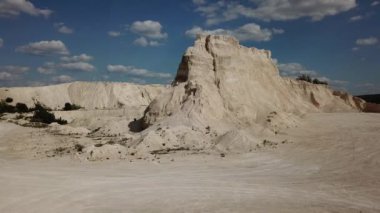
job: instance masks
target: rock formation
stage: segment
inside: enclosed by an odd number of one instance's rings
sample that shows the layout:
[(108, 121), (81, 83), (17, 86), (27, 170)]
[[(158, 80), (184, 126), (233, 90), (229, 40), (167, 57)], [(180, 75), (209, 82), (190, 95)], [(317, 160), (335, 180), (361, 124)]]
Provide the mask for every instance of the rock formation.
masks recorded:
[[(165, 143), (166, 147), (179, 147), (188, 146), (199, 149), (210, 147), (217, 147), (222, 143), (224, 148), (230, 147), (232, 143), (238, 143), (241, 150), (255, 143), (258, 135), (278, 131), (282, 128), (296, 125), (299, 116), (307, 112), (341, 112), (360, 111), (364, 103), (361, 99), (355, 98), (347, 94), (334, 92), (325, 85), (318, 85), (281, 77), (277, 68), (271, 57), (270, 51), (241, 46), (237, 40), (232, 37), (226, 36), (210, 35), (197, 38), (194, 46), (189, 48), (184, 55), (178, 69), (177, 74), (171, 88), (165, 91), (149, 104), (141, 121), (143, 129), (149, 128), (143, 132), (142, 140), (138, 143), (143, 143), (151, 149), (158, 148), (156, 144)], [(154, 133), (153, 129), (159, 129), (163, 126), (167, 126), (164, 134), (158, 132)]]

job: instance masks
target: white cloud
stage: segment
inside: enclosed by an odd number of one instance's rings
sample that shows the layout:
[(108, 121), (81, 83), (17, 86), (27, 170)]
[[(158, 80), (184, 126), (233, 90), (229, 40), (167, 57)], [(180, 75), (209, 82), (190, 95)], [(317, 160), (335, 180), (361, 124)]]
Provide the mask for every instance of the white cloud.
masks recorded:
[(61, 63), (59, 66), (59, 68), (70, 70), (75, 70), (87, 72), (91, 72), (91, 71), (95, 70), (95, 67), (92, 65), (88, 63), (84, 62), (73, 62), (69, 63)]
[(360, 83), (355, 85), (355, 86), (360, 87), (372, 87), (375, 85), (372, 83), (367, 83), (369, 82), (365, 83)]
[(68, 56), (64, 56), (60, 58), (62, 60), (60, 61), (69, 62), (88, 62), (94, 59), (93, 58), (93, 57), (89, 55), (85, 54), (79, 54), (81, 55)]
[(346, 85), (350, 83), (348, 81), (340, 80), (329, 80), (331, 81), (326, 81), (329, 83), (334, 86), (339, 85)]
[[(206, 4), (198, 5), (196, 3), (197, 7), (195, 11), (198, 12), (207, 19), (206, 22), (207, 25), (212, 25), (217, 24), (221, 22), (227, 21), (231, 19), (235, 19), (238, 17), (227, 17), (227, 9), (225, 8), (228, 3), (225, 2), (227, 1), (222, 0), (220, 1), (215, 2), (217, 3), (212, 3), (205, 5)], [(225, 9), (226, 15), (220, 15), (222, 14)]]
[(349, 10), (356, 7), (356, 0), (336, 0), (332, 1), (324, 0), (260, 0), (249, 0), (253, 4), (249, 6), (233, 1), (221, 0), (214, 3), (206, 4), (194, 4), (197, 6), (196, 11), (198, 12), (207, 19), (206, 24), (211, 25), (240, 18), (240, 17), (260, 19), (261, 20), (268, 21), (275, 20), (280, 21), (293, 20), (305, 17), (308, 17), (315, 21), (321, 20), (327, 16), (335, 15)]
[(151, 41), (145, 38), (145, 37), (141, 37), (137, 39), (133, 42), (136, 45), (144, 47), (151, 46), (159, 46), (160, 44), (159, 42), (155, 41)]
[(54, 26), (57, 30), (59, 32), (63, 34), (70, 34), (74, 33), (74, 30), (73, 29), (68, 27), (63, 23), (55, 23)]
[(57, 64), (52, 62), (47, 62), (43, 65), (37, 68), (37, 71), (42, 74), (53, 74), (57, 72), (55, 71), (62, 70), (68, 70), (88, 72), (94, 71), (96, 68), (91, 64), (84, 62), (77, 62), (65, 63), (61, 63)]
[(89, 55), (85, 54), (81, 54), (79, 55), (69, 56), (65, 56), (60, 58), (62, 62), (58, 66), (58, 68), (62, 69), (73, 70), (88, 72), (94, 71), (96, 69), (92, 64), (88, 63), (89, 61), (93, 60), (93, 57)]
[(272, 32), (275, 34), (282, 34), (286, 31), (285, 30), (277, 28), (272, 28)]
[(9, 17), (18, 16), (22, 13), (24, 13), (33, 16), (43, 16), (46, 18), (50, 16), (53, 11), (52, 11), (48, 9), (40, 9), (35, 7), (30, 1), (26, 0), (1, 0), (0, 3), (0, 17)]
[(29, 67), (21, 66), (8, 65), (6, 66), (0, 66), (0, 80), (4, 81), (9, 80), (13, 80), (19, 77), (20, 75), (25, 73), (31, 69)]
[(206, 0), (192, 0), (194, 4), (199, 5), (205, 4), (206, 2)]
[(159, 22), (150, 20), (145, 20), (147, 21), (137, 21), (132, 24), (130, 29), (131, 29), (132, 32), (142, 36), (147, 37), (153, 39), (164, 39), (168, 37), (167, 33), (163, 32), (162, 31), (162, 26)]
[(157, 40), (167, 39), (168, 35), (167, 33), (163, 32), (163, 28), (161, 24), (159, 22), (150, 20), (145, 20), (147, 21), (137, 21), (132, 24), (131, 27), (128, 27), (132, 32), (140, 36), (139, 38), (135, 39), (133, 43), (136, 45), (144, 47), (151, 46), (160, 46), (161, 44), (162, 43)]
[(65, 45), (62, 41), (58, 40), (53, 40), (51, 41), (42, 41), (26, 44), (28, 45), (21, 46), (16, 48), (16, 52), (20, 52), (29, 54), (38, 55), (47, 55), (56, 54), (63, 55), (67, 55), (70, 53), (69, 52)]
[(363, 19), (364, 17), (360, 15), (356, 15), (358, 16), (354, 16), (350, 18), (350, 21), (353, 22), (358, 21)]
[(57, 68), (56, 64), (52, 62), (48, 62), (44, 63), (44, 65), (37, 68), (37, 71), (42, 74), (51, 74), (55, 73), (55, 72)]
[(380, 88), (380, 84), (376, 84), (368, 82), (363, 82), (365, 83), (358, 83), (354, 85), (354, 86), (356, 90), (356, 94), (364, 95), (365, 94), (379, 94)]
[[(252, 23), (241, 26), (233, 31), (233, 35), (235, 35), (239, 40), (246, 41), (252, 40), (253, 41), (268, 41), (270, 40), (272, 35), (272, 31), (268, 29), (264, 29), (259, 26), (259, 25)], [(279, 32), (279, 28), (275, 31)]]
[(375, 6), (380, 4), (380, 2), (379, 1), (375, 1), (371, 3), (371, 6)]
[(298, 63), (285, 63), (281, 64), (277, 64), (277, 66), (281, 74), (281, 75), (286, 76), (292, 77), (296, 77), (303, 74), (312, 76), (313, 77), (317, 76), (317, 72), (313, 70), (310, 70), (306, 68), (302, 65)]
[(149, 45), (152, 46), (159, 46), (162, 44), (160, 42), (156, 41), (149, 41)]
[(336, 0), (332, 1), (320, 0), (305, 0), (301, 1), (297, 0), (268, 0), (266, 1), (254, 0), (254, 2), (258, 3), (258, 8), (252, 12), (257, 14), (252, 14), (260, 19), (267, 20), (288, 20), (297, 19), (303, 17), (309, 17), (315, 21), (322, 20), (324, 17), (338, 14), (339, 13), (344, 12), (356, 7), (356, 0)]
[(250, 23), (233, 30), (221, 29), (220, 27), (219, 29), (207, 30), (202, 29), (201, 27), (195, 26), (191, 29), (186, 31), (185, 34), (190, 37), (194, 38), (198, 35), (207, 35), (211, 34), (222, 35), (231, 35), (242, 41), (267, 41), (271, 40), (273, 34), (280, 34), (284, 32), (284, 30), (280, 29), (271, 29), (273, 30), (262, 28), (258, 25), (254, 23)]
[(111, 37), (117, 37), (121, 36), (121, 32), (115, 31), (110, 31), (106, 33)]
[(137, 39), (134, 41), (135, 46), (136, 45), (137, 45), (145, 47), (149, 45), (149, 41), (144, 37), (141, 37)]
[(354, 47), (353, 46), (352, 51), (357, 51), (361, 48), (357, 47)]
[(52, 81), (56, 83), (66, 83), (74, 81), (75, 79), (70, 76), (66, 75), (62, 75), (58, 76), (52, 77)]
[(2, 47), (4, 42), (2, 38), (0, 38), (0, 49)]
[(30, 70), (30, 68), (25, 66), (20, 66), (8, 65), (6, 66), (0, 66), (0, 72), (5, 72), (17, 74), (21, 74), (26, 72)]
[(72, 70), (88, 72), (94, 71), (96, 69), (92, 64), (88, 63), (89, 61), (93, 60), (93, 57), (86, 54), (81, 54), (79, 55), (69, 56), (65, 56), (60, 58), (61, 62), (59, 63), (50, 62), (46, 62), (45, 64), (37, 68), (37, 71), (42, 74), (52, 74), (54, 73), (58, 70)]
[(116, 65), (108, 65), (107, 68), (108, 71), (112, 73), (118, 73), (116, 72), (129, 74), (142, 77), (161, 78), (171, 78), (172, 76), (172, 75), (168, 73), (164, 73), (149, 71), (150, 70), (136, 68), (132, 66)]
[(11, 80), (13, 79), (13, 75), (7, 72), (0, 72), (0, 81), (4, 81)]
[(128, 72), (129, 69), (127, 69), (129, 68), (123, 65), (108, 65), (107, 68), (108, 71), (111, 72), (126, 72), (124, 73)]
[(378, 43), (378, 39), (374, 37), (370, 37), (366, 38), (361, 38), (356, 40), (356, 43), (357, 45), (366, 46), (374, 45)]

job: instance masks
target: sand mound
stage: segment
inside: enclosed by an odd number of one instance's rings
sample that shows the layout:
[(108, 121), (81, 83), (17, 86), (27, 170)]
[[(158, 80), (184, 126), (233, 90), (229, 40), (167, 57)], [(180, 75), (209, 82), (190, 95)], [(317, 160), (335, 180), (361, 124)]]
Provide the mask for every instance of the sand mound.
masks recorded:
[[(361, 99), (355, 98), (345, 93), (334, 92), (324, 85), (317, 85), (306, 82), (282, 78), (275, 64), (272, 60), (270, 51), (241, 46), (236, 39), (226, 36), (204, 36), (197, 39), (194, 46), (189, 48), (184, 55), (181, 62), (174, 82), (172, 87), (153, 100), (146, 110), (141, 122), (142, 128), (148, 128), (143, 135), (142, 141), (149, 140), (151, 144), (146, 146), (155, 147), (157, 143), (163, 143), (157, 139), (149, 139), (158, 126), (167, 126), (166, 135), (174, 133), (179, 140), (179, 144), (188, 142), (183, 137), (190, 134), (192, 140), (198, 141), (194, 148), (204, 148), (218, 144), (218, 149), (226, 149), (232, 145), (228, 142), (234, 141), (234, 150), (247, 150), (260, 136), (275, 132), (282, 128), (296, 125), (298, 116), (308, 112), (346, 112), (362, 110), (364, 103)], [(215, 136), (210, 138), (206, 136), (210, 133), (207, 129), (215, 131)], [(196, 146), (199, 142), (206, 140), (205, 145)], [(247, 134), (240, 129), (247, 129), (252, 134)], [(234, 138), (240, 138), (237, 142)], [(161, 137), (163, 141), (166, 137)]]

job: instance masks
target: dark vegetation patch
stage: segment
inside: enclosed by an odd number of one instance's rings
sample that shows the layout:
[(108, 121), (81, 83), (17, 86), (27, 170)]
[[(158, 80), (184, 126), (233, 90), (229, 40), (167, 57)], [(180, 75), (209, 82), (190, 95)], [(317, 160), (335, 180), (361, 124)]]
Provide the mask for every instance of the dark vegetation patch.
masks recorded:
[(325, 81), (322, 81), (316, 78), (313, 79), (313, 78), (308, 75), (303, 74), (301, 75), (300, 76), (296, 78), (296, 80), (310, 82), (308, 83), (318, 84), (327, 85), (329, 84)]
[[(16, 103), (15, 107), (14, 105), (7, 104), (13, 101), (13, 99), (8, 97), (6, 100), (1, 100), (0, 103), (0, 113), (26, 113), (33, 112), (33, 115), (31, 119), (31, 122), (37, 122), (46, 124), (50, 124), (54, 122), (56, 122), (61, 125), (63, 125), (67, 124), (67, 121), (60, 118), (56, 119), (55, 115), (48, 111), (52, 110), (48, 108), (37, 102), (34, 108), (28, 108), (26, 104), (22, 103)], [(19, 116), (19, 118), (25, 118), (20, 116)]]
[(14, 106), (10, 105), (3, 100), (1, 100), (0, 103), (0, 113), (14, 113), (16, 112), (16, 108)]
[(144, 124), (143, 118), (137, 119), (136, 118), (128, 124), (129, 129), (131, 132), (135, 132), (135, 133), (143, 131), (143, 130), (148, 127), (145, 125)]
[(16, 103), (16, 105), (15, 106), (8, 104), (9, 102), (2, 100), (0, 102), (0, 113), (25, 113), (30, 112), (30, 110), (27, 106), (26, 104), (22, 103)]
[(28, 113), (30, 111), (26, 104), (22, 103), (16, 103), (16, 111), (19, 113)]
[(56, 119), (54, 114), (48, 111), (49, 109), (45, 107), (38, 103), (35, 106), (34, 110), (34, 114), (31, 120), (33, 122), (39, 122), (47, 124), (52, 124), (50, 123), (56, 122), (61, 125), (63, 125), (67, 124), (67, 121), (62, 119), (63, 118)]
[(371, 103), (380, 104), (380, 94), (374, 94), (370, 95), (364, 95), (356, 96), (366, 101), (367, 102)]
[(263, 145), (266, 146), (273, 146), (271, 147), (276, 146), (279, 144), (276, 142), (270, 141), (265, 139), (263, 142)]
[(12, 103), (13, 101), (13, 99), (9, 97), (8, 96), (5, 100), (6, 103)]
[(59, 147), (55, 149), (54, 148), (52, 155), (47, 155), (47, 157), (64, 156), (62, 155), (67, 154), (71, 153), (71, 151), (69, 147)]
[(81, 106), (75, 104), (67, 103), (69, 102), (65, 103), (65, 105), (62, 110), (65, 111), (69, 111), (78, 110), (82, 108)]
[(84, 148), (85, 148), (83, 145), (79, 144), (75, 144), (74, 148), (77, 152), (82, 153)]

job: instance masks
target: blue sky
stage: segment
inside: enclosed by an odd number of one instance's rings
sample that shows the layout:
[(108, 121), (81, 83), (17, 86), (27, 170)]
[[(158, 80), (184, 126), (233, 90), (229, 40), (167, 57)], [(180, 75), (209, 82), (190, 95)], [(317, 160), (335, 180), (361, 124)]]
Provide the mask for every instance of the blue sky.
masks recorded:
[(76, 81), (111, 81), (145, 83), (168, 83), (173, 79), (182, 55), (188, 46), (192, 45), (196, 34), (229, 34), (238, 38), (242, 45), (271, 50), (278, 64), (282, 75), (293, 77), (304, 73), (328, 82), (336, 88), (345, 89), (355, 94), (380, 93), (380, 0), (243, 0), (239, 1), (213, 0), (81, 0), (50, 1), (42, 0), (0, 0), (0, 86), (34, 86)]

